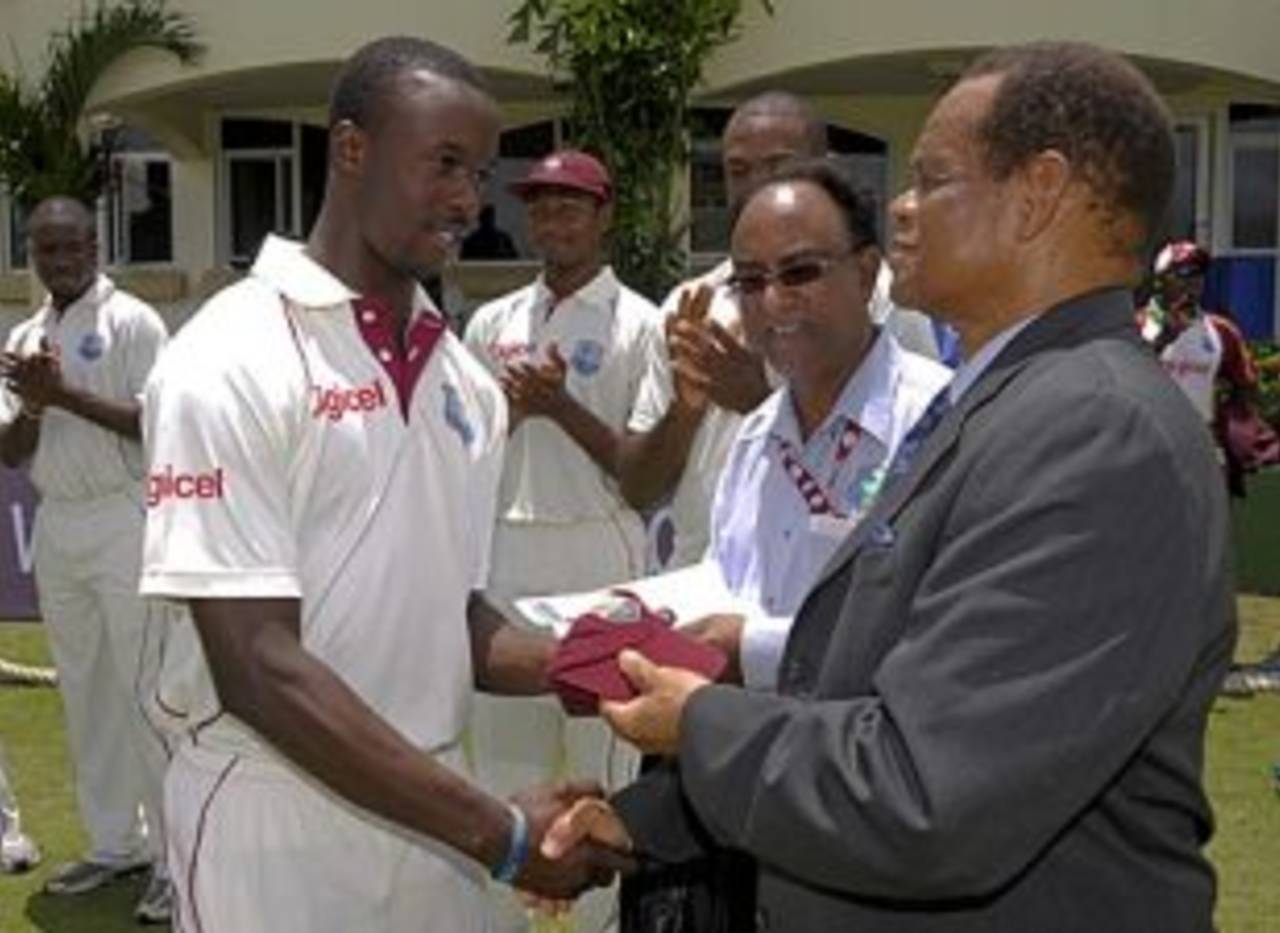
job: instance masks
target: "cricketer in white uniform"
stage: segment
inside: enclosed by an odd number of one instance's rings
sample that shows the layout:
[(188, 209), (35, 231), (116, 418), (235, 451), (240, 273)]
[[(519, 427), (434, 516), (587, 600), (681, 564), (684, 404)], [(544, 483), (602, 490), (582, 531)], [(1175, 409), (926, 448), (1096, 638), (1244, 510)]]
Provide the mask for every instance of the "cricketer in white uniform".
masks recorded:
[(138, 909), (144, 919), (160, 921), (167, 917), (160, 788), (167, 755), (161, 736), (147, 722), (142, 711), (147, 677), (151, 676), (148, 607), (137, 593), (143, 524), (142, 450), (139, 441), (139, 401), (145, 381), (166, 341), (166, 328), (156, 312), (97, 272), (97, 248), (93, 217), (81, 203), (68, 198), (51, 198), (37, 206), (30, 221), (31, 261), (49, 296), (33, 316), (9, 333), (2, 363), (7, 385), (0, 392), (0, 449), (7, 464), (29, 463), (30, 477), (41, 498), (34, 527), (34, 566), (39, 602), (59, 676), (79, 810), (91, 846), (85, 857), (55, 870), (47, 885), (49, 893), (80, 894), (155, 861), (159, 874)]
[[(650, 302), (622, 284), (603, 258), (603, 241), (611, 218), (612, 186), (604, 165), (586, 153), (567, 149), (545, 157), (514, 190), (527, 202), (531, 238), (543, 261), (543, 272), (534, 283), (477, 309), (466, 330), (466, 343), (504, 385), (514, 414), (504, 465), (488, 595), (500, 600), (589, 589), (635, 579), (644, 571), (645, 538), (642, 520), (621, 495), (614, 476), (617, 440), (630, 424), (639, 388), (664, 355), (658, 313)], [(633, 776), (637, 760), (632, 750), (617, 743), (599, 720), (568, 720), (553, 700), (537, 703), (480, 697), (472, 723), (471, 740), (476, 772), (490, 790), (503, 794), (563, 772), (620, 786)], [(599, 928), (592, 916), (612, 908), (599, 897), (575, 908), (585, 930)], [(524, 922), (508, 901), (506, 926), (520, 928)]]
[(537, 849), (545, 827), (579, 788), (523, 793), (505, 804), (468, 781), (460, 745), (473, 686), (528, 694), (543, 691), (551, 642), (507, 627), (472, 593), (484, 586), (506, 427), (505, 404), (498, 386), (449, 331), (417, 281), (452, 255), (478, 209), (478, 182), (497, 149), (498, 113), (471, 66), (451, 51), (417, 38), (387, 38), (365, 45), (340, 70), (330, 103), (330, 160), (324, 205), (306, 245), (268, 238), (247, 279), (216, 295), (181, 333), (147, 387), (148, 515), (142, 589), (148, 594), (189, 601), (203, 659), (165, 670), (166, 701), (187, 723), (165, 785), (180, 928), (184, 931), (488, 931), (485, 873), (560, 898), (610, 878), (589, 853), (577, 866), (549, 866)]

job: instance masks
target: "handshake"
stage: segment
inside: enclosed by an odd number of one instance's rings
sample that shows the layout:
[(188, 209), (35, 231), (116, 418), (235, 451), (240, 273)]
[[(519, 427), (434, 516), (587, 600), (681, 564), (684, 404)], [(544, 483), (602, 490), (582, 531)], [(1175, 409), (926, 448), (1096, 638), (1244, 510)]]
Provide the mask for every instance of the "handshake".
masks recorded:
[(500, 869), (494, 873), (501, 880), (507, 880), (521, 892), (522, 898), (528, 906), (552, 913), (563, 913), (577, 896), (591, 888), (608, 886), (618, 873), (627, 874), (635, 868), (631, 840), (619, 817), (602, 797), (602, 788), (592, 781), (569, 781), (520, 792), (512, 800), (510, 805), (524, 816), (526, 848), (521, 862), (511, 878), (503, 878)]
[[(602, 788), (593, 781), (571, 781), (521, 791), (510, 802), (513, 824), (504, 860), (493, 859), (495, 879), (510, 883), (522, 892), (528, 905), (556, 913), (563, 911), (573, 899), (589, 888), (609, 885), (617, 874), (635, 870), (632, 840), (619, 816), (603, 798)], [(629, 700), (601, 700), (598, 713), (618, 735), (646, 754), (673, 755), (679, 750), (682, 712), (692, 695), (711, 681), (696, 671), (656, 664), (638, 651), (625, 649), (617, 655), (617, 665), (635, 693)], [(729, 676), (739, 676), (736, 658), (742, 623), (740, 616), (710, 616), (689, 626), (685, 631), (698, 640), (717, 647), (730, 657)]]

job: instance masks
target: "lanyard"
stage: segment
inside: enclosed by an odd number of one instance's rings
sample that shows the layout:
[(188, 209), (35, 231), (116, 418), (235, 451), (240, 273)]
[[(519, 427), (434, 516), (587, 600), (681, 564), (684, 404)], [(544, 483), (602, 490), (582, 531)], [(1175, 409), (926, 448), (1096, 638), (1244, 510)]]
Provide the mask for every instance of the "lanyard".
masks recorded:
[[(834, 504), (830, 493), (813, 475), (803, 463), (793, 444), (788, 439), (777, 437), (784, 471), (805, 503), (811, 515), (830, 515), (840, 518), (847, 518), (846, 514)], [(831, 474), (832, 486), (842, 467), (853, 451), (861, 432), (857, 424), (849, 419), (845, 419), (845, 425), (836, 446)]]

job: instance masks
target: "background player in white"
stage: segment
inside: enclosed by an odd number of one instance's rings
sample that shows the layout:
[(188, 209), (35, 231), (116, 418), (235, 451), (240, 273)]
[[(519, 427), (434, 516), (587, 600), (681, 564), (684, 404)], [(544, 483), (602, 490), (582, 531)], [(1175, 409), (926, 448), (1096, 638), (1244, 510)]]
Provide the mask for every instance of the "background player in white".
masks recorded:
[(327, 188), (315, 227), (305, 245), (268, 238), (248, 278), (215, 296), (181, 333), (148, 386), (149, 505), (143, 591), (189, 601), (204, 657), (182, 691), (189, 723), (166, 780), (179, 925), (190, 931), (480, 931), (488, 928), (483, 875), (562, 895), (610, 876), (589, 858), (558, 872), (539, 857), (536, 845), (551, 818), (581, 787), (524, 793), (508, 805), (465, 779), (460, 744), (473, 686), (527, 695), (543, 690), (551, 640), (511, 630), (472, 592), (483, 586), (507, 416), (499, 388), (455, 338), (418, 284), (452, 255), (478, 210), (480, 184), (496, 151), (499, 114), (472, 67), (453, 52), (423, 40), (391, 37), (365, 45), (340, 69), (331, 98)]
[[(97, 243), (92, 214), (79, 201), (59, 196), (38, 204), (30, 219), (30, 254), (36, 274), (50, 294), (34, 315), (10, 332), (0, 367), (7, 384), (0, 394), (0, 459), (11, 466), (30, 463), (30, 477), (41, 497), (35, 525), (35, 575), (40, 605), (59, 675), (79, 808), (92, 847), (84, 858), (56, 869), (45, 887), (52, 894), (80, 894), (154, 863), (156, 871), (136, 909), (140, 920), (161, 923), (169, 917), (169, 891), (164, 868), (160, 786), (167, 753), (160, 737), (144, 720), (139, 689), (145, 676), (148, 608), (137, 592), (143, 523), (139, 396), (167, 335), (162, 321), (152, 308), (122, 291), (97, 270)], [(146, 835), (140, 821), (139, 806), (146, 813)]]
[[(632, 417), (640, 384), (651, 376), (664, 354), (657, 308), (619, 281), (605, 257), (605, 240), (612, 218), (612, 185), (605, 166), (586, 152), (562, 149), (541, 160), (515, 188), (527, 205), (531, 240), (544, 265), (535, 283), (480, 307), (467, 326), (466, 343), (503, 385), (513, 416), (504, 464), (488, 594), (500, 599), (583, 590), (634, 579), (642, 574), (646, 539), (640, 518), (623, 498), (615, 480), (618, 441)], [(482, 697), (477, 701), (471, 735), (476, 770), (489, 789), (502, 794), (549, 778), (563, 767), (572, 775), (598, 776), (610, 783), (624, 783), (634, 771), (635, 757), (627, 747), (617, 745), (599, 720), (567, 720), (557, 704)], [(585, 929), (597, 929), (611, 905), (603, 894), (575, 907)], [(507, 898), (505, 927), (525, 927), (523, 912)]]
[(749, 688), (773, 690), (792, 619), (824, 566), (874, 502), (887, 479), (889, 465), (912, 428), (950, 379), (951, 371), (938, 362), (902, 348), (889, 330), (873, 326), (869, 306), (881, 260), (872, 210), (829, 160), (813, 160), (786, 166), (749, 197), (733, 230), (734, 272), (729, 284), (742, 310), (747, 335), (785, 384), (745, 418), (732, 446), (712, 505), (710, 560), (716, 564), (730, 591), (756, 610), (746, 615), (711, 616), (685, 627), (723, 649)]

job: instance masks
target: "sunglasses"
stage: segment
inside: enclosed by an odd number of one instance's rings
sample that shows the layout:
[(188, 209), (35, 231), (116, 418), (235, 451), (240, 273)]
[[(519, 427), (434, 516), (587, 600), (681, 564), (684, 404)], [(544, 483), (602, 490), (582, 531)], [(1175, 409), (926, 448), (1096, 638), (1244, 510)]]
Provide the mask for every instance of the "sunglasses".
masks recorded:
[(779, 287), (791, 290), (805, 287), (819, 280), (838, 264), (859, 252), (870, 244), (863, 242), (839, 254), (830, 256), (816, 255), (787, 262), (773, 270), (765, 268), (736, 271), (727, 281), (727, 286), (732, 293), (742, 299), (754, 299), (760, 297), (771, 283), (776, 283)]

